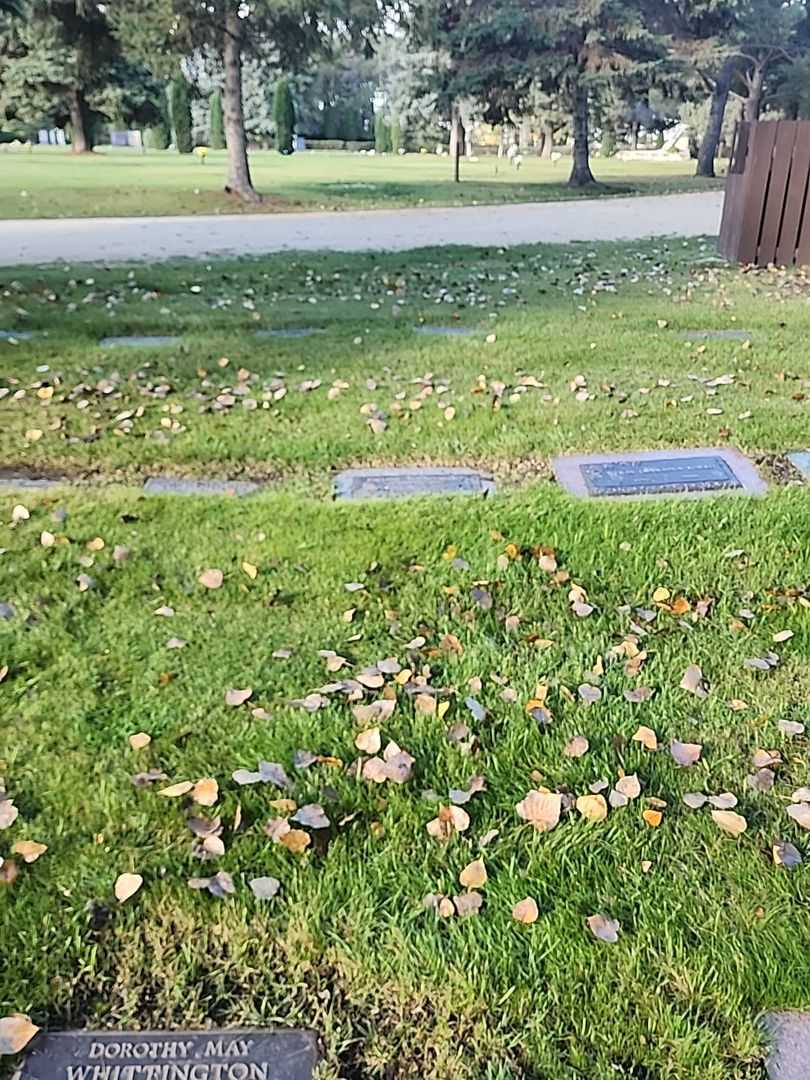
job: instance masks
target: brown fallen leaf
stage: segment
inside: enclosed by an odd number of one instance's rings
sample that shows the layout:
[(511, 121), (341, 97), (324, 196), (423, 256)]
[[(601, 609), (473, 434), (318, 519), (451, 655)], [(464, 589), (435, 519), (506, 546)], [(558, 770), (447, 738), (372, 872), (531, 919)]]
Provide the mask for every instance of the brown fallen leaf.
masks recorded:
[(217, 802), (219, 793), (218, 782), (213, 778), (202, 778), (193, 786), (191, 794), (194, 801), (203, 806), (213, 806)]
[(0, 1018), (0, 1056), (13, 1055), (23, 1050), (40, 1029), (30, 1021), (30, 1017), (23, 1014), (12, 1014), (12, 1015)]
[(20, 855), (26, 864), (34, 863), (43, 854), (48, 850), (48, 846), (44, 844), (28, 840), (22, 840), (16, 842), (12, 847), (12, 853)]
[(576, 735), (565, 745), (562, 752), (566, 756), (572, 758), (578, 758), (583, 756), (589, 749), (589, 741), (584, 735)]
[(452, 805), (449, 806), (440, 806), (438, 816), (426, 824), (426, 830), (429, 835), (440, 841), (448, 840), (456, 832), (464, 832), (469, 828), (470, 820), (469, 815), (460, 807)]
[(190, 888), (198, 890), (206, 890), (218, 899), (223, 899), (227, 896), (235, 893), (235, 886), (232, 878), (230, 874), (224, 871), (221, 871), (212, 877), (208, 878), (190, 878), (187, 883)]
[(485, 865), (482, 859), (478, 859), (468, 864), (461, 872), (459, 876), (460, 883), (464, 888), (471, 889), (477, 889), (482, 887), (486, 884), (488, 877)]
[(303, 830), (295, 829), (289, 829), (280, 839), (280, 843), (293, 853), (298, 854), (302, 853), (311, 843), (311, 839), (308, 833)]
[(125, 902), (139, 891), (143, 884), (144, 879), (140, 874), (130, 873), (122, 873), (116, 880), (114, 888), (114, 894), (120, 905)]
[(221, 570), (214, 568), (209, 568), (202, 572), (198, 578), (198, 582), (206, 588), (213, 590), (218, 589), (222, 586), (224, 579), (224, 575)]
[(660, 826), (663, 816), (661, 811), (652, 809), (645, 809), (642, 813), (642, 817), (645, 823), (651, 828), (656, 828)]
[(620, 778), (615, 785), (616, 789), (623, 795), (632, 800), (636, 799), (641, 793), (641, 785), (636, 774), (630, 774)]
[(194, 787), (193, 783), (189, 781), (181, 781), (158, 791), (158, 795), (168, 798), (176, 798), (181, 797), (189, 793)]
[(651, 729), (642, 725), (636, 731), (632, 737), (632, 741), (640, 742), (648, 751), (656, 751), (658, 748), (658, 741), (656, 733)]
[(670, 747), (670, 752), (673, 759), (681, 766), (686, 767), (693, 765), (700, 759), (702, 748), (701, 744), (684, 743), (677, 740), (672, 740)]
[(578, 797), (576, 801), (576, 810), (587, 820), (593, 822), (599, 822), (605, 819), (608, 813), (608, 806), (604, 797), (600, 794), (590, 794)]
[(709, 687), (708, 683), (704, 678), (702, 670), (698, 665), (689, 665), (684, 674), (679, 685), (683, 689), (693, 694), (699, 698), (707, 698), (709, 691)]
[(141, 750), (150, 744), (152, 740), (150, 735), (144, 732), (138, 732), (128, 737), (129, 744), (133, 750)]
[(376, 755), (379, 751), (381, 747), (381, 737), (379, 728), (372, 728), (357, 735), (355, 739), (355, 745), (358, 749), (367, 754)]
[(19, 811), (12, 799), (4, 798), (0, 798), (0, 831), (11, 827), (17, 819), (19, 815)]
[(248, 687), (243, 689), (228, 689), (225, 694), (225, 704), (232, 707), (237, 707), (245, 703), (251, 697), (253, 692), (252, 688)]
[(730, 810), (711, 810), (711, 816), (716, 825), (722, 830), (736, 837), (742, 834), (747, 829), (747, 821), (742, 815)]
[(539, 916), (539, 910), (536, 902), (532, 897), (527, 897), (515, 904), (512, 910), (512, 915), (515, 920), (526, 925), (530, 925), (536, 922)]
[(559, 821), (562, 803), (562, 797), (559, 793), (545, 792), (531, 790), (516, 806), (516, 810), (519, 817), (530, 824), (539, 832), (547, 832), (555, 828)]
[(600, 913), (587, 917), (586, 921), (589, 928), (594, 937), (601, 941), (608, 943), (617, 943), (620, 926), (619, 920), (615, 920), (604, 914)]
[(786, 808), (789, 816), (801, 827), (805, 829), (810, 829), (810, 804), (804, 802), (796, 804), (790, 805)]

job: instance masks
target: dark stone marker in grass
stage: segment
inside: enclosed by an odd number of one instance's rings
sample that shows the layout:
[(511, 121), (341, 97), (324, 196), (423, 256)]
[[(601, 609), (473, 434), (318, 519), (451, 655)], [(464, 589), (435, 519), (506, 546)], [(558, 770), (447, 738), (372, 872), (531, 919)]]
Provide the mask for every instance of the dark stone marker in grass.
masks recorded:
[(128, 347), (144, 348), (155, 347), (164, 347), (179, 344), (182, 339), (178, 336), (164, 335), (128, 335), (105, 337), (99, 341), (99, 346), (103, 348)]
[(292, 1029), (190, 1032), (61, 1032), (40, 1034), (32, 1043), (16, 1076), (16, 1080), (185, 1080), (311, 1080), (319, 1056), (317, 1037), (313, 1032)]
[(476, 495), (483, 496), (494, 492), (495, 487), (493, 479), (472, 469), (460, 468), (376, 468), (347, 470), (337, 475), (335, 486), (336, 497), (343, 499), (383, 499), (417, 497), (429, 495)]
[(425, 324), (416, 326), (413, 328), (416, 333), (432, 336), (474, 336), (479, 333), (475, 328), (458, 325), (433, 325)]
[(313, 327), (298, 327), (296, 328), (264, 329), (256, 331), (256, 336), (263, 339), (270, 338), (295, 339), (305, 338), (314, 335), (326, 332), (321, 328)]
[(59, 486), (67, 481), (62, 481), (45, 478), (37, 478), (19, 475), (10, 474), (4, 475), (0, 475), (0, 489), (46, 489)]
[(768, 1013), (763, 1017), (763, 1022), (772, 1044), (766, 1067), (769, 1080), (807, 1080), (810, 1075), (810, 1013), (784, 1011)]
[(622, 497), (676, 495), (706, 495), (719, 492), (762, 494), (767, 489), (752, 464), (739, 452), (727, 449), (698, 449), (694, 450), (667, 450), (618, 454), (575, 455), (554, 458), (551, 463), (558, 482), (573, 494), (585, 497)]
[(0, 341), (22, 341), (31, 339), (33, 336), (33, 332), (29, 331), (17, 331), (0, 329)]
[(795, 451), (787, 455), (788, 459), (795, 468), (799, 471), (810, 481), (810, 451)]
[(144, 493), (152, 495), (189, 496), (245, 496), (253, 494), (259, 490), (259, 485), (249, 481), (203, 480), (176, 478), (168, 476), (150, 477), (144, 484)]
[(678, 336), (684, 340), (693, 341), (742, 341), (751, 340), (752, 335), (749, 331), (730, 329), (720, 330), (697, 330), (683, 331)]

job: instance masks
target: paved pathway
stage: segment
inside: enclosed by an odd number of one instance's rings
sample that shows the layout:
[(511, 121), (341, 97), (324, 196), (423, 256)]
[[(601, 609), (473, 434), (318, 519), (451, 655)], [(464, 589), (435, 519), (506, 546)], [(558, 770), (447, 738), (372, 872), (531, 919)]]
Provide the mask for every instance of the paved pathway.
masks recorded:
[(0, 265), (38, 264), (63, 260), (69, 262), (96, 262), (153, 261), (181, 256), (256, 255), (285, 250), (319, 251), (405, 250), (436, 245), (510, 246), (528, 243), (639, 239), (662, 235), (692, 236), (718, 233), (722, 193), (710, 192), (662, 196), (643, 196), (495, 206), (313, 213), (146, 218), (23, 220), (0, 221)]

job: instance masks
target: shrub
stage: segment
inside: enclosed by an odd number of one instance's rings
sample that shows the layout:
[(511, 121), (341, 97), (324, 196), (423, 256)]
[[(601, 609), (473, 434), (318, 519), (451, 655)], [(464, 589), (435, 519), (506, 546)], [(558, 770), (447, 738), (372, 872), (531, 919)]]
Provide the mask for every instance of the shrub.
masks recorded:
[(389, 127), (385, 119), (380, 113), (375, 116), (374, 129), (374, 139), (375, 149), (378, 154), (389, 152), (391, 148), (391, 136)]
[(289, 84), (286, 79), (282, 78), (277, 81), (275, 89), (273, 111), (276, 130), (275, 145), (278, 152), (285, 155), (293, 153), (293, 135), (295, 120), (295, 110)]
[(391, 123), (390, 128), (390, 148), (392, 153), (397, 154), (403, 147), (404, 141), (402, 128), (399, 119), (395, 118)]
[(162, 150), (167, 149), (170, 144), (170, 133), (167, 124), (161, 123), (147, 128), (144, 133), (144, 144), (147, 149)]
[(171, 117), (177, 151), (184, 154), (191, 153), (193, 148), (192, 121), (188, 82), (180, 75), (171, 83)]

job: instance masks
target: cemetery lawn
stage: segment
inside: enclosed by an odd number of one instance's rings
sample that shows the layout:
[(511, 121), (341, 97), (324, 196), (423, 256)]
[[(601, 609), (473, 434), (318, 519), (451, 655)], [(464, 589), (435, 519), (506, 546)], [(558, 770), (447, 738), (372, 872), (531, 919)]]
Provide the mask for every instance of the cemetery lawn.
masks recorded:
[[(810, 492), (785, 463), (784, 451), (807, 445), (808, 281), (799, 273), (742, 274), (719, 263), (707, 243), (625, 245), (373, 256), (320, 256), (120, 269), (5, 270), (0, 281), (0, 327), (41, 332), (0, 352), (0, 463), (76, 480), (74, 487), (0, 492), (0, 776), (19, 816), (0, 798), (0, 1016), (21, 1011), (50, 1028), (292, 1024), (317, 1028), (326, 1046), (321, 1080), (761, 1080), (766, 1049), (756, 1019), (767, 1008), (808, 1007), (808, 868), (775, 865), (772, 845), (786, 841), (807, 857), (807, 834), (786, 810), (810, 783), (810, 542)], [(773, 487), (767, 497), (613, 503), (575, 501), (548, 480), (547, 456), (558, 451), (733, 444), (751, 455)], [(328, 501), (332, 468), (368, 462), (487, 465), (501, 481), (495, 498), (355, 504)], [(532, 788), (581, 797), (603, 779), (605, 798), (624, 774), (639, 777), (640, 795), (596, 822), (569, 808), (550, 832), (536, 831), (515, 809)], [(268, 479), (267, 491), (248, 499), (144, 498), (134, 484), (155, 472)], [(375, 740), (355, 738), (373, 727), (413, 758), (412, 769), (378, 784), (357, 775)], [(101, 350), (100, 336), (127, 333), (183, 333), (182, 348)], [(203, 862), (187, 819), (221, 818), (224, 854)], [(681, 342), (679, 330), (723, 327), (750, 330), (752, 342)], [(421, 319), (476, 327), (475, 338), (424, 338), (409, 329)], [(458, 875), (479, 858), (487, 868), (477, 915)], [(332, 684), (364, 678), (363, 703), (384, 700), (377, 723)], [(283, 766), (270, 783), (240, 784), (232, 775), (263, 760)], [(322, 326), (311, 339), (256, 339), (256, 327)], [(235, 892), (221, 900), (187, 881), (227, 872)], [(747, 823), (683, 803), (685, 793), (712, 795)], [(598, 914), (620, 923), (614, 944), (595, 939), (584, 920)], [(456, 800), (456, 830), (442, 842), (426, 831)], [(121, 904), (113, 891), (121, 873), (142, 875), (142, 888)], [(255, 900), (248, 882), (262, 876), (281, 883), (273, 900)], [(530, 896), (539, 909), (533, 925), (516, 922), (512, 906)], [(700, 746), (695, 765), (673, 760), (673, 741)], [(167, 786), (207, 778), (196, 795), (161, 796)], [(691, 665), (701, 668), (703, 697), (679, 685)], [(657, 751), (632, 738), (641, 725), (657, 735)], [(232, 689), (252, 690), (241, 704), (225, 703)], [(128, 741), (139, 732), (152, 740), (138, 751)]]
[(664, 163), (594, 159), (593, 171), (604, 187), (582, 192), (567, 187), (570, 161), (549, 162), (527, 157), (520, 172), (491, 156), (462, 164), (463, 183), (451, 183), (451, 162), (434, 154), (374, 157), (347, 152), (312, 151), (285, 157), (269, 150), (251, 154), (254, 183), (268, 198), (259, 206), (245, 204), (224, 194), (225, 152), (211, 152), (203, 166), (195, 155), (179, 155), (172, 151), (139, 152), (106, 148), (77, 158), (62, 149), (37, 147), (32, 152), (0, 150), (0, 218), (178, 215), (225, 213), (270, 213), (293, 210), (339, 210), (543, 201), (616, 194), (659, 194), (716, 189), (724, 182), (694, 178), (694, 161)]

